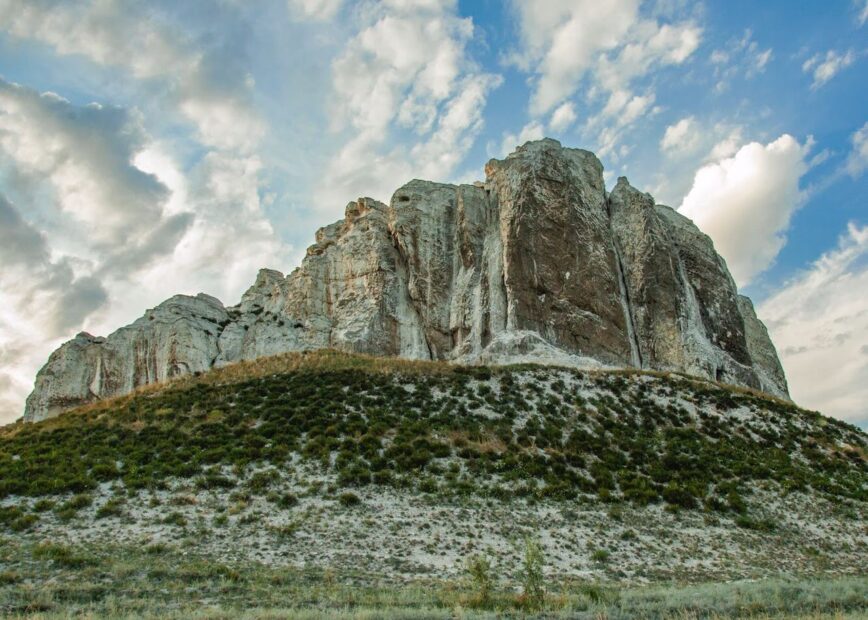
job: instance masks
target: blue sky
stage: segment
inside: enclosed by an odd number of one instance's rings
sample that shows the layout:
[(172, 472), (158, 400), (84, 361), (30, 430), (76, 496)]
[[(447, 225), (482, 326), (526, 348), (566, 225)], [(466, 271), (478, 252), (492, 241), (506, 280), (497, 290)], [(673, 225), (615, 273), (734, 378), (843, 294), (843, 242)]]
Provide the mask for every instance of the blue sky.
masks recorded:
[(549, 136), (600, 155), (610, 188), (619, 175), (694, 219), (714, 240), (742, 290), (753, 297), (780, 351), (796, 402), (863, 425), (868, 421), (868, 78), (868, 0), (728, 2), (549, 0), (261, 0), (122, 1), (0, 0), (0, 423), (19, 417), (36, 371), (56, 345), (83, 329), (104, 335), (175, 293), (208, 292), (234, 304), (262, 266), (289, 272), (298, 264), (317, 227), (339, 218), (347, 202), (364, 194), (387, 202), (393, 190), (413, 177), (455, 182), (482, 179), (486, 160), (503, 156), (524, 140)]

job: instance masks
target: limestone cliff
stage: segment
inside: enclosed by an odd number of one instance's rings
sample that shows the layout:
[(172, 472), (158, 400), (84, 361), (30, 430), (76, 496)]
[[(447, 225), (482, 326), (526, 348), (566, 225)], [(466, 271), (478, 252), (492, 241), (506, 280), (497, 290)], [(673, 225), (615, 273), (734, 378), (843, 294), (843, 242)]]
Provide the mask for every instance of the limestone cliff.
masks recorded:
[(678, 371), (787, 396), (786, 381), (772, 343), (748, 299), (740, 296), (725, 264), (710, 240), (685, 218), (620, 179), (610, 195), (606, 193), (601, 162), (591, 153), (547, 139), (526, 144), (503, 160), (491, 160), (486, 167), (487, 182), (460, 186), (414, 180), (397, 190), (388, 205), (366, 197), (348, 204), (344, 219), (319, 230), (300, 267), (287, 276), (264, 269), (236, 307), (225, 308), (212, 296), (174, 296), (132, 324), (102, 339), (82, 333), (56, 350), (38, 375), (25, 412), (26, 420), (39, 420), (92, 400), (129, 392), (138, 386), (240, 360), (279, 353), (329, 347), (378, 355), (479, 363), (535, 361), (583, 366), (615, 366)]

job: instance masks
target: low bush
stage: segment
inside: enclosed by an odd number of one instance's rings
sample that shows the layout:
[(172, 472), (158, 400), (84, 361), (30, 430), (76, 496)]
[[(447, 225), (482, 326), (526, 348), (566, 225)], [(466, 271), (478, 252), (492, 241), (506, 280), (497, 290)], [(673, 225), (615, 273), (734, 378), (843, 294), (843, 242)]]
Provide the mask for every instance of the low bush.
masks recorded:
[(469, 559), (467, 563), (467, 570), (474, 588), (474, 598), (471, 602), (474, 607), (483, 608), (488, 608), (491, 604), (491, 597), (493, 585), (493, 579), (491, 565), (490, 561), (485, 556), (477, 555)]
[(346, 492), (341, 494), (338, 498), (340, 504), (345, 507), (352, 507), (357, 506), (361, 504), (361, 500), (358, 495), (351, 492)]
[(180, 512), (174, 511), (166, 515), (160, 522), (164, 524), (172, 525), (180, 527), (183, 527), (187, 525), (187, 520), (185, 516)]

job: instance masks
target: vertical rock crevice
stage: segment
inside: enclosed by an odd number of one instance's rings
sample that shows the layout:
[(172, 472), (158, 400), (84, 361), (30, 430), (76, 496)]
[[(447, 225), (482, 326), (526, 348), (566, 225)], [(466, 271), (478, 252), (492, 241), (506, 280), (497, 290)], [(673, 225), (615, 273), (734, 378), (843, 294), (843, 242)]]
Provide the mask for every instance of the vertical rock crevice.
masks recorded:
[(644, 368), (643, 364), (641, 348), (637, 333), (630, 296), (624, 269), (624, 262), (617, 237), (614, 232), (612, 221), (612, 207), (610, 197), (607, 197), (606, 204), (613, 250), (617, 272), (620, 294), (620, 302), (623, 309), (628, 340), (630, 345), (631, 359), (631, 365), (636, 368)]

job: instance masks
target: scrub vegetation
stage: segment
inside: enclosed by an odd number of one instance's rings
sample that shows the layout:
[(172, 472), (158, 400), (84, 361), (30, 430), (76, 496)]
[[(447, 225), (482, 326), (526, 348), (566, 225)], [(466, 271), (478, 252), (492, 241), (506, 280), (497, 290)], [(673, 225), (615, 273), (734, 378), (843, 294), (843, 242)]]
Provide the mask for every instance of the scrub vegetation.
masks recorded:
[(664, 373), (593, 371), (533, 366), (463, 367), (320, 351), (261, 359), (147, 388), (34, 424), (15, 424), (0, 429), (0, 614), (11, 617), (386, 617), (415, 618), (528, 616), (596, 618), (855, 617), (864, 614), (868, 549), (865, 538), (868, 438), (854, 427), (755, 392)]
[[(598, 373), (536, 367), (457, 367), (320, 352), (270, 361), (279, 371), (245, 373), (236, 366), (202, 380), (193, 378), (66, 414), (39, 424), (10, 426), (0, 432), (0, 497), (81, 494), (57, 508), (71, 513), (84, 505), (87, 492), (102, 482), (119, 481), (129, 492), (162, 486), (170, 478), (193, 478), (202, 489), (234, 486), (234, 481), (219, 473), (227, 466), (240, 473), (267, 465), (281, 469), (299, 458), (336, 474), (339, 487), (388, 486), (413, 492), (452, 496), (474, 494), (505, 501), (518, 497), (572, 501), (591, 494), (607, 502), (662, 503), (679, 508), (744, 514), (744, 496), (754, 481), (773, 480), (786, 492), (809, 490), (827, 497), (863, 502), (868, 498), (866, 436), (854, 427), (761, 395), (676, 376), (618, 372)], [(0, 513), (2, 524), (25, 527), (17, 512)], [(246, 484), (253, 494), (268, 488), (268, 478), (254, 478)], [(774, 527), (745, 519), (745, 527)]]
[(0, 542), (0, 560), (7, 568), (0, 575), (0, 610), (5, 618), (38, 618), (46, 620), (75, 617), (148, 618), (383, 618), (388, 619), (529, 617), (593, 619), (662, 618), (860, 618), (868, 611), (864, 595), (868, 582), (864, 577), (807, 580), (789, 579), (680, 586), (670, 585), (618, 588), (576, 579), (543, 582), (541, 548), (529, 545), (523, 574), (495, 579), (481, 573), (491, 570), (477, 557), (466, 574), (452, 580), (370, 583), (371, 576), (348, 573), (338, 576), (329, 568), (270, 567), (249, 562), (231, 566), (164, 547), (131, 548), (110, 546), (83, 549), (50, 542), (29, 545), (3, 538)]

